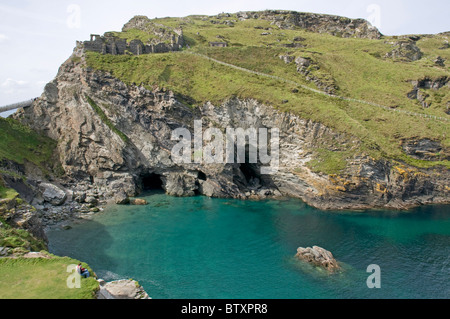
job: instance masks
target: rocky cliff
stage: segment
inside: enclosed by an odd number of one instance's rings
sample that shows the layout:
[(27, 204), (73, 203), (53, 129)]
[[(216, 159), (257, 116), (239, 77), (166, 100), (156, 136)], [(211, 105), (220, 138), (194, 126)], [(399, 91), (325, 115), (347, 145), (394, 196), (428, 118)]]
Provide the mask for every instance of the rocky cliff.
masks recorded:
[[(359, 209), (376, 207), (401, 208), (430, 203), (448, 203), (450, 174), (447, 169), (420, 169), (386, 159), (376, 160), (362, 153), (348, 160), (345, 168), (340, 174), (330, 175), (312, 171), (306, 164), (314, 159), (314, 151), (319, 141), (330, 141), (330, 148), (336, 144), (346, 149), (357, 148), (361, 141), (350, 134), (339, 133), (323, 125), (280, 110), (252, 99), (230, 98), (220, 105), (214, 105), (209, 102), (195, 108), (186, 104), (172, 92), (155, 86), (151, 89), (136, 85), (128, 85), (107, 73), (86, 67), (84, 49), (80, 46), (75, 49), (73, 56), (62, 65), (56, 78), (46, 86), (44, 94), (30, 107), (17, 113), (14, 117), (58, 142), (57, 147), (68, 188), (76, 189), (79, 184), (90, 184), (101, 190), (103, 198), (110, 199), (123, 192), (128, 196), (135, 196), (147, 188), (160, 187), (170, 195), (179, 196), (190, 196), (199, 195), (247, 199), (286, 196), (297, 197), (314, 206), (323, 209)], [(177, 142), (171, 140), (172, 130), (182, 127), (194, 132), (194, 119), (203, 121), (203, 128), (216, 127), (223, 131), (227, 128), (280, 128), (280, 163), (278, 172), (272, 175), (260, 175), (261, 164), (177, 164), (171, 156), (171, 150)]]
[(370, 24), (367, 20), (361, 19), (352, 19), (339, 16), (299, 12), (294, 11), (272, 10), (268, 10), (261, 12), (247, 11), (238, 13), (237, 16), (240, 20), (253, 19), (259, 19), (271, 21), (272, 24), (282, 29), (293, 29), (296, 27), (319, 33), (326, 33), (336, 36), (348, 38), (352, 37), (359, 38), (378, 39), (382, 36), (378, 29)]

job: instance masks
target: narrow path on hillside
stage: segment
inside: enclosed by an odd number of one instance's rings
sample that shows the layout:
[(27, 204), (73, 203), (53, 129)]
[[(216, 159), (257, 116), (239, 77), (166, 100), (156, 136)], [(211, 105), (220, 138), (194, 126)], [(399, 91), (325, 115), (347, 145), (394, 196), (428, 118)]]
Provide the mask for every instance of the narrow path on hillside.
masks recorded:
[(425, 119), (432, 120), (439, 120), (447, 122), (450, 120), (447, 118), (419, 113), (398, 109), (394, 109), (389, 107), (372, 102), (330, 94), (307, 86), (281, 77), (267, 74), (247, 69), (228, 63), (218, 60), (202, 54), (188, 51), (183, 51), (186, 53), (201, 57), (222, 65), (245, 72), (257, 75), (264, 77), (270, 78), (308, 90), (315, 93), (334, 98), (342, 100), (349, 101), (381, 108), (387, 111), (399, 113), (417, 117), (421, 117)]

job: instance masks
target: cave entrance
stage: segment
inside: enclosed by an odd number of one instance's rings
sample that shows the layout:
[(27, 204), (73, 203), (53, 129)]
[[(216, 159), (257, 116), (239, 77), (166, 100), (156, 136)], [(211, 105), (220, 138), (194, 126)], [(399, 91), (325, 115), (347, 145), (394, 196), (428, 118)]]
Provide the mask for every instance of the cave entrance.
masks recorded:
[(159, 190), (163, 190), (163, 183), (160, 175), (152, 173), (153, 174), (146, 174), (141, 177), (141, 186), (143, 191)]
[(235, 182), (236, 182), (241, 185), (246, 189), (250, 187), (250, 188), (261, 187), (264, 182), (260, 174), (260, 170), (257, 164), (256, 164), (243, 163), (239, 165), (239, 172), (242, 174), (238, 174), (244, 178), (240, 178), (236, 176), (235, 177)]
[(257, 168), (255, 167), (254, 166), (254, 165), (246, 163), (242, 163), (239, 168), (242, 173), (244, 176), (248, 184), (253, 178), (260, 178), (259, 174), (256, 173)]
[(208, 180), (207, 179), (207, 175), (201, 171), (199, 171), (198, 174), (198, 179), (204, 181)]

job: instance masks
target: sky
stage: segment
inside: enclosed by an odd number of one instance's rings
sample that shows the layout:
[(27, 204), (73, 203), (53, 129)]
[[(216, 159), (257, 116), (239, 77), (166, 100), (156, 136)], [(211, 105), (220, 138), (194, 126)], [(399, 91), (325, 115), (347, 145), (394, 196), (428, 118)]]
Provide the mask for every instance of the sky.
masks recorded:
[(150, 18), (161, 17), (180, 17), (195, 14), (215, 15), (224, 12), (233, 13), (241, 11), (259, 11), (269, 9), (290, 10), (302, 12), (310, 12), (339, 15), (351, 18), (363, 18), (368, 20), (385, 35), (426, 34), (450, 31), (450, 0), (323, 0), (235, 0), (221, 1), (203, 0), (193, 1), (171, 0), (119, 0), (0, 0), (0, 106), (27, 100), (41, 95), (45, 84), (49, 82), (56, 76), (59, 66), (71, 55), (77, 40), (82, 41), (89, 39), (90, 34), (102, 34), (108, 31), (120, 31), (123, 25), (135, 15), (145, 15)]

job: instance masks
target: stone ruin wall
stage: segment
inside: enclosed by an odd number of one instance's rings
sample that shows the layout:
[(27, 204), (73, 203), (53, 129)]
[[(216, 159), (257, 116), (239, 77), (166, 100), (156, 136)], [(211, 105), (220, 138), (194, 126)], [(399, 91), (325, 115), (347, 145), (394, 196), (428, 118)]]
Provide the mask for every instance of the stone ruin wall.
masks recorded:
[(182, 31), (176, 31), (177, 35), (174, 34), (170, 44), (162, 42), (154, 44), (145, 44), (140, 40), (133, 40), (128, 43), (126, 39), (121, 39), (117, 37), (109, 36), (91, 35), (90, 41), (84, 41), (83, 43), (85, 50), (104, 54), (119, 55), (123, 55), (129, 52), (135, 55), (158, 53), (164, 53), (177, 51), (181, 50), (184, 45), (184, 41)]

